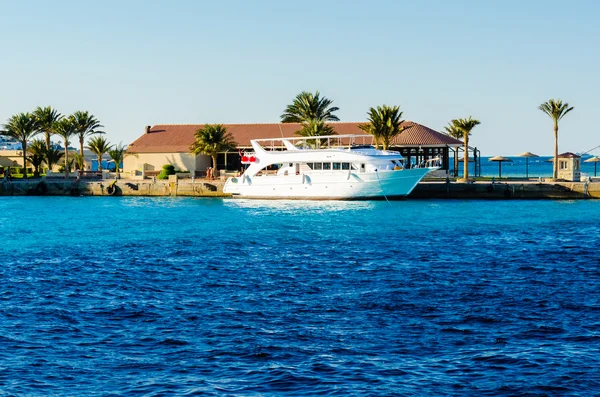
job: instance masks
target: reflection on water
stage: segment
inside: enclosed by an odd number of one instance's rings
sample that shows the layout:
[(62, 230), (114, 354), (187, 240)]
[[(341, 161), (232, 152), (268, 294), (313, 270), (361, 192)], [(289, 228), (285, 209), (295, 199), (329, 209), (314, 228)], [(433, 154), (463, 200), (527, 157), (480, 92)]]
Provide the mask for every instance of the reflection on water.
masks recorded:
[(247, 199), (223, 199), (224, 205), (234, 208), (250, 209), (283, 212), (297, 211), (324, 212), (371, 210), (381, 205), (382, 201), (352, 201), (330, 200), (326, 201), (310, 200), (269, 200)]

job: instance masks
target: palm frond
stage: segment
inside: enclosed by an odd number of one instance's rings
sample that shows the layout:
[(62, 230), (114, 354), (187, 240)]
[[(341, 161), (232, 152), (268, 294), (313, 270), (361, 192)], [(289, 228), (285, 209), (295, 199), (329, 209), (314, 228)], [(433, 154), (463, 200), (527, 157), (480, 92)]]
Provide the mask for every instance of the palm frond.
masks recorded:
[(568, 113), (574, 109), (574, 107), (569, 107), (568, 103), (564, 103), (559, 99), (549, 99), (548, 101), (541, 104), (538, 108), (549, 116), (557, 126), (559, 120), (560, 120)]
[(451, 121), (452, 124), (455, 129), (462, 133), (463, 138), (470, 135), (473, 128), (482, 123), (479, 120), (473, 119), (470, 115), (469, 118), (463, 118), (455, 119)]
[(283, 123), (303, 123), (311, 121), (309, 120), (324, 121), (339, 121), (339, 119), (334, 113), (340, 108), (332, 106), (333, 101), (325, 97), (321, 98), (318, 90), (313, 94), (309, 92), (303, 91), (295, 97), (293, 103), (287, 106), (283, 114), (280, 116)]
[(211, 125), (207, 125), (195, 132), (195, 140), (190, 147), (190, 153), (195, 154), (202, 154), (210, 156), (214, 156), (218, 153), (224, 152), (235, 149), (237, 145), (232, 135), (227, 130), (227, 128), (220, 124)]
[(57, 110), (52, 108), (53, 107), (49, 106), (45, 107), (39, 107), (34, 110), (33, 113), (37, 120), (38, 126), (40, 132), (44, 133), (46, 145), (47, 149), (50, 149), (51, 141), (50, 143), (51, 137), (54, 133), (54, 124), (58, 121), (63, 117)]
[(405, 121), (401, 119), (403, 114), (400, 110), (400, 106), (393, 106), (383, 105), (376, 108), (370, 108), (368, 112), (367, 112), (369, 123), (359, 125), (360, 129), (374, 136), (376, 147), (378, 147), (380, 140), (385, 151), (388, 147), (393, 139), (411, 126), (402, 125)]

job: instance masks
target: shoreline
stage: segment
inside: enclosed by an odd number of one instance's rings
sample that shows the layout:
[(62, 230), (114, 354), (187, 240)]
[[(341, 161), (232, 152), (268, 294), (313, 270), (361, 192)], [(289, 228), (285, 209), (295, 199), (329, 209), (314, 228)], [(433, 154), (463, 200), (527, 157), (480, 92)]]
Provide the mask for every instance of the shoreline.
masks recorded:
[[(160, 197), (199, 197), (228, 198), (232, 196), (222, 192), (225, 181), (197, 179), (193, 181), (182, 180), (176, 181), (131, 180), (127, 179), (113, 180), (95, 180), (91, 181), (71, 179), (54, 178), (52, 179), (35, 179), (4, 181), (0, 182), (0, 196), (137, 196)], [(542, 182), (522, 179), (521, 180), (461, 182), (441, 181), (425, 181), (420, 183), (406, 199), (471, 199), (494, 200), (527, 199), (539, 200), (548, 199), (554, 200), (561, 199), (569, 200), (578, 199), (600, 199), (600, 181), (592, 182)]]

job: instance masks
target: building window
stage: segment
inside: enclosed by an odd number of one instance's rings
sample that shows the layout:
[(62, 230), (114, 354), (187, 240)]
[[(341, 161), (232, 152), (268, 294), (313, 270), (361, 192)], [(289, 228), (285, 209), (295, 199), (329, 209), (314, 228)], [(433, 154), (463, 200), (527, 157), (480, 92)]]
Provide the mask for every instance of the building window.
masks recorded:
[(566, 170), (567, 168), (567, 161), (565, 160), (560, 160), (559, 163), (559, 169), (562, 170)]

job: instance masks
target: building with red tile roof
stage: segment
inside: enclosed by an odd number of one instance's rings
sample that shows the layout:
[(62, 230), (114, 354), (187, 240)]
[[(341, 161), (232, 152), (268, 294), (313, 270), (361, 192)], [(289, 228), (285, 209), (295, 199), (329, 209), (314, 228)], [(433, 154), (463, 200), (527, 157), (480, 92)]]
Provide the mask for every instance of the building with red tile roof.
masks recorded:
[[(141, 173), (148, 171), (158, 171), (165, 164), (173, 164), (177, 169), (186, 171), (196, 174), (202, 174), (211, 164), (208, 156), (194, 156), (189, 153), (189, 149), (194, 140), (194, 133), (203, 127), (203, 124), (184, 124), (180, 125), (158, 125), (146, 127), (145, 133), (128, 146), (128, 153), (137, 155), (125, 157), (124, 172)], [(440, 156), (443, 160), (443, 169), (448, 169), (449, 150), (464, 145), (461, 141), (420, 124), (410, 121), (405, 121), (404, 125), (408, 128), (391, 141), (390, 149), (398, 150), (406, 157), (408, 162), (419, 162), (423, 160)], [(289, 137), (297, 137), (296, 132), (301, 129), (300, 123), (266, 123), (264, 124), (223, 124), (232, 135), (240, 150), (251, 148), (250, 140)], [(353, 122), (331, 122), (330, 124), (338, 135), (363, 135), (366, 133), (358, 127), (361, 123)], [(237, 151), (221, 154), (218, 159), (218, 169), (239, 169), (241, 164)]]

